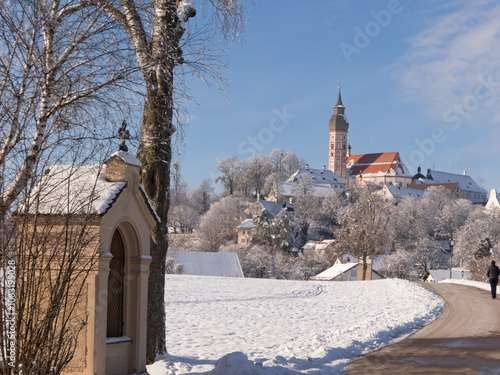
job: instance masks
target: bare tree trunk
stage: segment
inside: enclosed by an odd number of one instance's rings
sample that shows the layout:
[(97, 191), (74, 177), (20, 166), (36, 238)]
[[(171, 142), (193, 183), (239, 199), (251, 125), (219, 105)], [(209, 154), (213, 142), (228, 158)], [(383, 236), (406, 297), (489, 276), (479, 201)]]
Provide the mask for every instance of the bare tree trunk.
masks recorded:
[(164, 285), (165, 271), (165, 263), (168, 246), (167, 231), (167, 217), (169, 206), (170, 177), (169, 173), (171, 161), (172, 110), (171, 101), (165, 93), (160, 94), (153, 88), (148, 88), (143, 117), (141, 140), (138, 156), (143, 165), (141, 181), (157, 212), (162, 221), (152, 234), (151, 255), (153, 259), (150, 270), (148, 296), (147, 361), (154, 361), (155, 355), (166, 352), (165, 337)]

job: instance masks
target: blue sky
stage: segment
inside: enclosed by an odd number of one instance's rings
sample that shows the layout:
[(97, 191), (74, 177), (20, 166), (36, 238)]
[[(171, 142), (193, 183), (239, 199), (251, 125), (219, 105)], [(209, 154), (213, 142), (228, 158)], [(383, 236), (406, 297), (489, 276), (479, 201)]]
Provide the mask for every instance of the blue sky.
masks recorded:
[(249, 12), (245, 38), (242, 43), (232, 47), (225, 58), (231, 70), (225, 75), (229, 82), (226, 94), (216, 88), (195, 80), (189, 83), (197, 102), (187, 106), (191, 119), (184, 131), (186, 147), (179, 156), (183, 175), (190, 188), (196, 188), (204, 178), (215, 178), (216, 159), (236, 154), (241, 159), (250, 157), (255, 152), (269, 154), (274, 147), (293, 151), (313, 168), (320, 168), (328, 162), (328, 122), (332, 114), (341, 80), (343, 102), (350, 125), (348, 138), (353, 154), (399, 151), (410, 171), (415, 174), (417, 166), (461, 174), (465, 169), (484, 189), (500, 188), (500, 126), (500, 3), (484, 0), (467, 1), (403, 0), (340, 1), (322, 0), (308, 2), (293, 0), (262, 0)]

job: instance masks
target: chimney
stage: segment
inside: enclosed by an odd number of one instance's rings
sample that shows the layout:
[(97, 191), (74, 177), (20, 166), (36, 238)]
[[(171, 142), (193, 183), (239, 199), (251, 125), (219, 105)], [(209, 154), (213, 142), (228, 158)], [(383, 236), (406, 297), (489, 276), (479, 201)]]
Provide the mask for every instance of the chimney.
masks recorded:
[(326, 165), (323, 165), (323, 171), (327, 170), (326, 169)]
[(464, 177), (465, 176), (467, 175), (467, 171), (465, 169), (463, 172)]
[(305, 166), (306, 171), (307, 170), (309, 170), (309, 166), (307, 163)]

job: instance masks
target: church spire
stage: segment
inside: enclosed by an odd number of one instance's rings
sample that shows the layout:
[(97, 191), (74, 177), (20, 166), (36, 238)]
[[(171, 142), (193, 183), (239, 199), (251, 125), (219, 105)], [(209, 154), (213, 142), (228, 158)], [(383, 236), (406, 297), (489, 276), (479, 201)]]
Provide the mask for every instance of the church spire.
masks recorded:
[(341, 87), (339, 82), (339, 88), (338, 99), (336, 104), (335, 107), (343, 107), (343, 105), (341, 97)]

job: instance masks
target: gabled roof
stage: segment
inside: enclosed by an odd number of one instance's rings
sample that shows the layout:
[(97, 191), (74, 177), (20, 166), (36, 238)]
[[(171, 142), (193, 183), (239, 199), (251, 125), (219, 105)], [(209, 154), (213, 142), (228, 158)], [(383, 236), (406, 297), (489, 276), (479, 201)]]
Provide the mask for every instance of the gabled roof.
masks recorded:
[(256, 226), (253, 221), (253, 219), (244, 219), (237, 227), (237, 229), (240, 230), (254, 229)]
[(106, 213), (112, 205), (126, 185), (126, 182), (109, 182), (105, 180), (105, 170), (106, 166), (94, 165), (81, 166), (69, 165), (57, 165), (50, 168), (45, 175), (37, 184), (30, 195), (28, 199), (20, 208), (20, 212), (23, 212), (25, 207), (29, 208), (29, 213), (63, 215), (72, 213), (101, 215)]
[[(30, 214), (55, 215), (77, 214), (94, 215), (103, 215), (107, 213), (126, 186), (126, 182), (110, 182), (105, 179), (106, 165), (89, 165), (85, 166), (69, 165), (55, 165), (50, 168), (42, 179), (38, 182), (28, 198), (21, 206), (19, 210), (22, 214), (27, 207)], [(157, 222), (161, 222), (143, 187), (139, 183), (139, 191), (149, 211)], [(140, 166), (138, 160), (126, 152), (120, 151), (121, 155), (115, 154), (111, 157), (118, 157), (128, 164)]]
[[(330, 185), (322, 184), (311, 184), (309, 187), (309, 195), (316, 197), (325, 197), (335, 192), (334, 187)], [(297, 193), (297, 189), (298, 185), (295, 183), (286, 182), (279, 185), (279, 194), (285, 197), (294, 197)]]
[(347, 160), (347, 166), (350, 176), (356, 176), (360, 175), (367, 176), (381, 176), (386, 175), (395, 176), (412, 177), (405, 165), (401, 160), (398, 152), (388, 152), (384, 153), (363, 154), (351, 155)]
[(423, 197), (424, 193), (423, 189), (417, 189), (404, 187), (400, 187), (393, 185), (385, 185), (382, 191), (386, 191), (390, 193), (394, 198), (402, 198), (407, 196), (411, 196), (419, 199)]
[(345, 182), (331, 170), (323, 169), (317, 169), (303, 168), (305, 169), (300, 169), (289, 177), (285, 182), (298, 182), (302, 179), (308, 180), (312, 183), (321, 184), (345, 184)]
[(182, 265), (183, 270), (182, 274), (190, 275), (209, 276), (240, 277), (244, 277), (237, 255), (238, 254), (232, 253), (197, 252), (169, 252), (170, 257), (174, 258), (174, 265)]
[(455, 182), (459, 184), (461, 190), (469, 192), (477, 192), (486, 194), (488, 192), (481, 187), (473, 180), (471, 176), (463, 174), (457, 174), (445, 172), (440, 171), (430, 170), (427, 177), (426, 183), (434, 184), (435, 183), (451, 183)]
[(435, 183), (431, 180), (423, 179), (419, 179), (417, 180), (413, 180), (408, 186), (409, 188), (421, 190), (426, 190), (434, 185), (435, 187), (440, 186), (451, 192), (452, 194), (459, 193), (461, 192), (460, 187), (458, 183), (457, 182), (449, 183)]
[(338, 263), (334, 265), (326, 270), (315, 276), (311, 279), (318, 280), (332, 280), (342, 274), (352, 269), (353, 268), (358, 266), (358, 263), (348, 262), (350, 263)]
[(290, 207), (291, 205), (278, 202), (274, 202), (270, 201), (262, 200), (259, 199), (253, 203), (244, 211), (247, 215), (254, 216), (260, 214), (263, 209), (267, 211), (270, 215), (275, 216), (280, 213), (282, 209)]
[[(450, 270), (448, 269), (438, 269), (436, 270), (429, 270), (430, 275), (431, 275), (434, 280), (434, 281), (439, 282), (445, 280), (450, 279)], [(461, 268), (452, 268), (451, 277), (453, 279), (462, 279), (466, 280), (470, 279), (470, 272)], [(429, 279), (428, 277), (427, 280)]]

